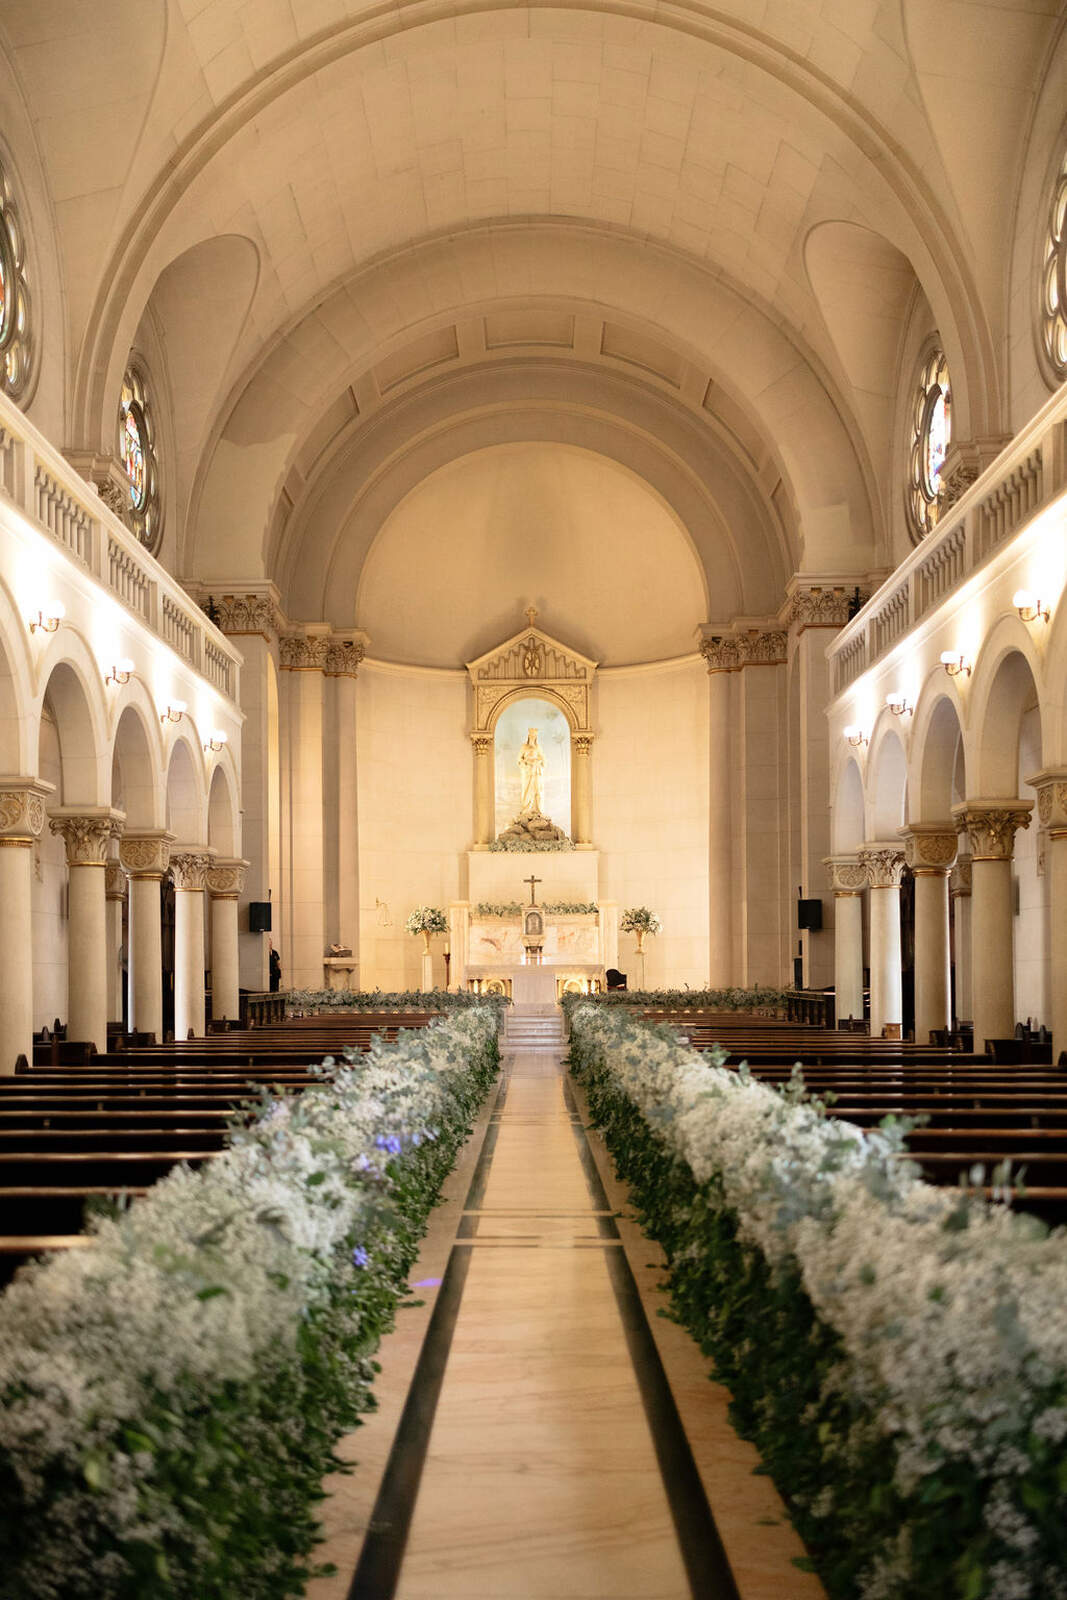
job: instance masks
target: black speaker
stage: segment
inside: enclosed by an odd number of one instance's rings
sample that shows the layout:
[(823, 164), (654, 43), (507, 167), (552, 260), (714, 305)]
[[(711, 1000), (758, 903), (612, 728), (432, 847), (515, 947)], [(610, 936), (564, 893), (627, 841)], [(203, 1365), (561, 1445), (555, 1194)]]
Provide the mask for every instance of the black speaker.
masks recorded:
[(248, 924), (250, 932), (270, 932), (272, 927), (271, 916), (271, 902), (250, 902), (248, 906)]
[(797, 926), (799, 930), (818, 931), (822, 930), (822, 901), (817, 897), (807, 899), (799, 899), (797, 905)]

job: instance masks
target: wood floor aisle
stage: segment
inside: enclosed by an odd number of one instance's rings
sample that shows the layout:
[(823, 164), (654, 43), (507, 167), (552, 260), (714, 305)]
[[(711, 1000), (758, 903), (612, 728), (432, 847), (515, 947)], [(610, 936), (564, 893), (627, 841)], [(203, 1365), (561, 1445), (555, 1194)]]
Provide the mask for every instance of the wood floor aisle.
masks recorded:
[[(822, 1586), (790, 1563), (801, 1551), (768, 1479), (751, 1477), (756, 1455), (732, 1434), (718, 1404), (686, 1431), (676, 1410), (677, 1374), (668, 1381), (647, 1313), (654, 1314), (652, 1247), (640, 1239), (641, 1264), (632, 1269), (616, 1214), (620, 1196), (607, 1191), (559, 1058), (531, 1054), (507, 1062), (498, 1097), (449, 1189), (413, 1277), (429, 1300), (423, 1314), (407, 1310), (384, 1349), (380, 1412), (346, 1443), (357, 1474), (335, 1481), (323, 1558), (336, 1562), (339, 1576), (310, 1585), (309, 1600), (645, 1600), (817, 1600)], [(718, 1490), (692, 1452), (720, 1461), (713, 1435), (724, 1428), (732, 1451), (728, 1522), (740, 1516), (750, 1543), (746, 1570), (738, 1569), (733, 1528), (719, 1532), (707, 1502)], [(665, 1323), (655, 1333), (691, 1356), (680, 1386), (705, 1408), (715, 1388), (706, 1381), (706, 1363), (681, 1331)], [(397, 1376), (412, 1372), (407, 1395), (397, 1393)]]

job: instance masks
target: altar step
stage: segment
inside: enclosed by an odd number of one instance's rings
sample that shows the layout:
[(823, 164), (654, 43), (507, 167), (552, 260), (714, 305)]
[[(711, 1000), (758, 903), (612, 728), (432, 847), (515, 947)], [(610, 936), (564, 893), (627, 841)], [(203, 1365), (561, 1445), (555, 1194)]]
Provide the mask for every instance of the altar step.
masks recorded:
[(503, 1049), (523, 1053), (544, 1051), (558, 1054), (566, 1048), (563, 1018), (557, 1006), (511, 1007), (506, 1016), (503, 1040)]

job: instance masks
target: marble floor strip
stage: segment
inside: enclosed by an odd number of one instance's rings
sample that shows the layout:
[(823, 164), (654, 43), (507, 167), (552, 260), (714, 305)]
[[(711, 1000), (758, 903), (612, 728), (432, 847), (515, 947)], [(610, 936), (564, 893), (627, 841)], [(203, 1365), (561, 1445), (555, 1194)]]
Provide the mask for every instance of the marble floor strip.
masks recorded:
[[(309, 1586), (309, 1600), (771, 1600), (822, 1600), (822, 1586), (792, 1563), (804, 1553), (767, 1478), (751, 1475), (759, 1460), (726, 1423), (721, 1389), (707, 1381), (707, 1363), (682, 1331), (658, 1318), (655, 1251), (620, 1209), (624, 1199), (557, 1058), (518, 1055), (512, 1060), (433, 1221), (413, 1282), (429, 1303), (419, 1311), (402, 1311), (397, 1331), (382, 1348), (381, 1413), (345, 1442), (341, 1454), (359, 1462), (354, 1478), (340, 1480), (327, 1512), (327, 1557), (341, 1570)], [(413, 1374), (405, 1397), (389, 1380), (394, 1348)]]

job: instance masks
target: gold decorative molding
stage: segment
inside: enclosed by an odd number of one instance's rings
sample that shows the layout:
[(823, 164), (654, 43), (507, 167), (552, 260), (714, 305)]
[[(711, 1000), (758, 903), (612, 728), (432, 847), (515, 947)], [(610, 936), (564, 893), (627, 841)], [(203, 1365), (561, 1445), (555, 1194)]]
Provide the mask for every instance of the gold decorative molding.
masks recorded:
[(246, 872), (249, 864), (247, 860), (239, 858), (224, 859), (215, 857), (208, 869), (206, 882), (208, 891), (213, 899), (238, 899), (244, 888)]
[(927, 824), (919, 823), (910, 824), (898, 830), (904, 846), (906, 864), (915, 875), (936, 875), (947, 876), (956, 860), (958, 845), (957, 834), (948, 822)]
[(42, 780), (10, 778), (0, 780), (0, 838), (31, 842), (40, 836), (44, 827), (46, 801), (54, 792), (55, 786)]
[(863, 846), (858, 853), (858, 861), (865, 870), (867, 883), (871, 889), (898, 888), (901, 882), (905, 865), (905, 855), (900, 847), (888, 842), (879, 842)]
[(175, 835), (165, 830), (132, 830), (123, 834), (119, 847), (119, 861), (130, 878), (161, 879), (168, 869), (171, 845), (174, 841)]
[(958, 832), (966, 832), (970, 841), (972, 860), (1010, 860), (1013, 854), (1014, 838), (1016, 831), (1029, 828), (1034, 802), (1027, 800), (966, 800), (951, 808)]

